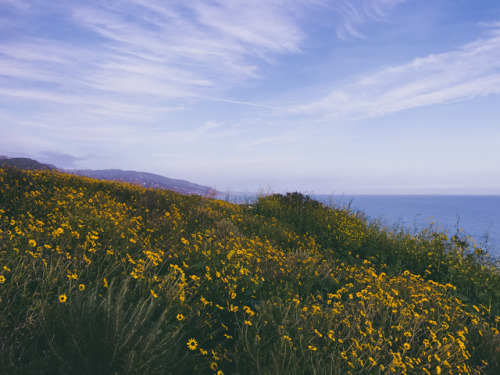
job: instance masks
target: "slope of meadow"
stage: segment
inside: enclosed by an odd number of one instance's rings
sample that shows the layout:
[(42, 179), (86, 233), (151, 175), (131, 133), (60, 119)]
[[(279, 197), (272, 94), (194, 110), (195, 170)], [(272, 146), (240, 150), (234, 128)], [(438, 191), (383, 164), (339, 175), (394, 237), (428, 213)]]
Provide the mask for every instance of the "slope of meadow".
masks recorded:
[(484, 252), (463, 239), (428, 230), (415, 234), (381, 228), (348, 209), (327, 207), (298, 193), (261, 197), (254, 205), (236, 205), (217, 200), (45, 171), (35, 172), (0, 168), (0, 368), (6, 374), (284, 374), (500, 374), (500, 272)]

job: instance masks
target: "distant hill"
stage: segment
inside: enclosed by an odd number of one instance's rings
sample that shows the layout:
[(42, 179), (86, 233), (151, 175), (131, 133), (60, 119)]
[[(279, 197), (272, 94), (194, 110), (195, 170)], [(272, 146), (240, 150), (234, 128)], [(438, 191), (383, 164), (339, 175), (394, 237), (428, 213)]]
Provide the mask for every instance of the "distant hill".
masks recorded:
[(145, 172), (127, 171), (116, 169), (108, 169), (104, 170), (73, 170), (67, 172), (74, 174), (99, 179), (121, 181), (139, 185), (149, 188), (156, 188), (170, 190), (185, 194), (209, 195), (217, 192), (213, 188), (206, 186), (200, 185), (184, 180), (168, 178), (160, 175)]
[(197, 184), (184, 180), (167, 178), (163, 176), (151, 173), (131, 171), (126, 171), (118, 169), (96, 170), (62, 170), (53, 165), (41, 163), (33, 159), (27, 158), (12, 158), (5, 156), (0, 156), (0, 166), (4, 165), (11, 167), (15, 167), (26, 170), (58, 170), (62, 172), (104, 180), (112, 180), (126, 182), (142, 186), (148, 188), (155, 188), (175, 191), (182, 194), (208, 195), (213, 195), (218, 194), (216, 190), (210, 187)]
[(0, 156), (0, 165), (3, 165), (12, 167), (16, 167), (20, 169), (29, 170), (58, 170), (55, 166), (48, 164), (41, 163), (35, 160), (28, 158), (10, 158), (6, 156)]

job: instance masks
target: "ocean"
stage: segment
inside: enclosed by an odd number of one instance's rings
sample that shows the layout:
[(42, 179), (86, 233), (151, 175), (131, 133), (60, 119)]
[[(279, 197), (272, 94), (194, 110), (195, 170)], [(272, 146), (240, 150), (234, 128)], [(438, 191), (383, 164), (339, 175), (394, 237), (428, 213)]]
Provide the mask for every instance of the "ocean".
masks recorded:
[[(351, 209), (363, 212), (371, 220), (378, 220), (387, 227), (404, 227), (410, 230), (418, 231), (430, 225), (435, 229), (446, 231), (451, 236), (459, 232), (470, 237), (491, 255), (500, 259), (500, 196), (439, 195), (311, 195), (312, 198), (328, 205), (343, 206), (349, 205)], [(236, 194), (225, 198), (237, 203), (250, 202), (256, 198), (256, 194)]]
[(412, 230), (420, 230), (430, 225), (434, 228), (447, 231), (450, 236), (459, 232), (470, 237), (477, 243), (483, 246), (492, 256), (500, 257), (500, 196), (438, 195), (342, 195), (318, 195), (312, 197), (324, 203), (344, 206), (350, 204), (351, 208), (365, 213), (368, 218), (374, 220), (379, 220), (388, 227), (402, 226)]

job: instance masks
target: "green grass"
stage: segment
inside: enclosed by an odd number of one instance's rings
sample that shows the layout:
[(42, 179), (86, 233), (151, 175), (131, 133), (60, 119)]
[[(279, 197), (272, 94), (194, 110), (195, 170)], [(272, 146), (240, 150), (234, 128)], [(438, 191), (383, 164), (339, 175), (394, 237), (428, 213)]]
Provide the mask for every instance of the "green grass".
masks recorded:
[(283, 374), (469, 374), (500, 374), (500, 270), (483, 249), (462, 238), (427, 228), (419, 233), (385, 228), (344, 207), (328, 207), (299, 193), (260, 197), (255, 204), (236, 205), (217, 200), (50, 172), (35, 172), (10, 168), (0, 169), (0, 367), (6, 374)]

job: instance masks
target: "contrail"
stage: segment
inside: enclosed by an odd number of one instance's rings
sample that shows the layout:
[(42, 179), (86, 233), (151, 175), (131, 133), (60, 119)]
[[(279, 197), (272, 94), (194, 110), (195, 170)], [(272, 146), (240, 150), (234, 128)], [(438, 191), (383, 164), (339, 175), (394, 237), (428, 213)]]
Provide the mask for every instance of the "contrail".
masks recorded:
[(234, 100), (221, 98), (204, 96), (191, 96), (191, 97), (209, 100), (223, 102), (252, 106), (265, 108), (279, 110), (287, 110), (284, 108), (270, 105), (251, 102), (241, 101)]

